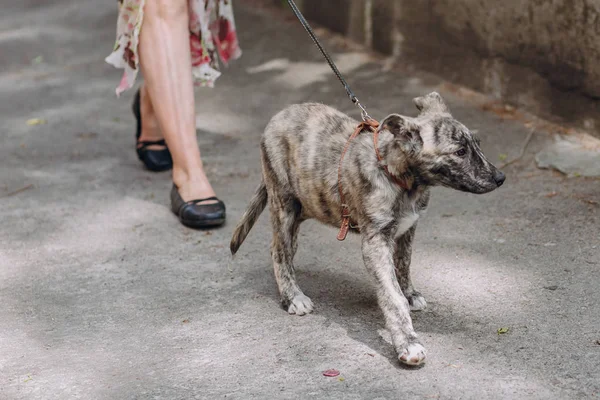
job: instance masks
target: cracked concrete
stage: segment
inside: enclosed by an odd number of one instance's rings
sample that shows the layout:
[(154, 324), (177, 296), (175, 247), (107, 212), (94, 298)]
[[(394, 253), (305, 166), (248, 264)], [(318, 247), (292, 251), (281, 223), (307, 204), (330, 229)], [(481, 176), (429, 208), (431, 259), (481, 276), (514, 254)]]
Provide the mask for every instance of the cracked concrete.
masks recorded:
[[(269, 259), (270, 233), (266, 214), (257, 224), (234, 262), (230, 261), (226, 244), (260, 177), (258, 137), (269, 118), (286, 104), (311, 100), (330, 104), (357, 117), (335, 78), (294, 81), (293, 67), (323, 69), (324, 62), (300, 26), (248, 1), (235, 3), (244, 56), (227, 70), (214, 89), (197, 90), (199, 140), (215, 190), (228, 206), (229, 222), (224, 228), (206, 233), (182, 227), (168, 209), (169, 174), (152, 174), (141, 169), (134, 152), (134, 123), (128, 107), (133, 93), (114, 99), (119, 73), (102, 61), (114, 42), (115, 2), (57, 0), (52, 2), (0, 0), (2, 8), (0, 39), (0, 133), (3, 145), (0, 149), (0, 399), (284, 399), (291, 398), (346, 399), (566, 399), (589, 398), (600, 394), (600, 283), (599, 180), (570, 177), (535, 167), (534, 154), (552, 141), (552, 131), (537, 131), (523, 159), (506, 169), (507, 182), (500, 190), (480, 197), (436, 188), (428, 214), (419, 222), (413, 259), (414, 281), (431, 306), (413, 318), (429, 354), (427, 366), (413, 371), (399, 367), (354, 236), (339, 244), (334, 231), (311, 221), (302, 227), (297, 263), (299, 283), (317, 306), (312, 316), (291, 317), (280, 308)], [(484, 149), (491, 159), (516, 155), (529, 129), (522, 122), (491, 113), (451, 91), (436, 77), (400, 69), (387, 72), (377, 56), (357, 59), (345, 45), (324, 34), (335, 56), (348, 60), (348, 81), (376, 119), (393, 112), (416, 114), (410, 99), (434, 89), (441, 90), (456, 117), (481, 135)], [(337, 368), (343, 379), (322, 377), (323, 370)], [(46, 119), (45, 125), (26, 125), (31, 118)], [(510, 328), (500, 336), (498, 328)]]

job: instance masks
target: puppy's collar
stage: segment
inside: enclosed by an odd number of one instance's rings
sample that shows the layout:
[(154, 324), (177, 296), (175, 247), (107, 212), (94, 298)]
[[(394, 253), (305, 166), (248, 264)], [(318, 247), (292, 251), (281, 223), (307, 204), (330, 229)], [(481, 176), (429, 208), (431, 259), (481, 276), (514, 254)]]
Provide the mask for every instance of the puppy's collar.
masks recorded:
[(409, 184), (405, 181), (390, 173), (387, 165), (383, 164), (383, 158), (382, 158), (378, 148), (378, 139), (380, 131), (380, 124), (375, 120), (368, 118), (357, 126), (355, 130), (346, 143), (341, 155), (338, 170), (338, 188), (340, 199), (342, 220), (340, 230), (337, 236), (338, 240), (343, 241), (346, 237), (351, 224), (350, 221), (350, 213), (349, 206), (346, 204), (342, 186), (342, 166), (344, 157), (352, 141), (363, 131), (367, 129), (373, 132), (374, 147), (376, 156), (380, 165), (395, 184), (406, 190), (410, 189)]

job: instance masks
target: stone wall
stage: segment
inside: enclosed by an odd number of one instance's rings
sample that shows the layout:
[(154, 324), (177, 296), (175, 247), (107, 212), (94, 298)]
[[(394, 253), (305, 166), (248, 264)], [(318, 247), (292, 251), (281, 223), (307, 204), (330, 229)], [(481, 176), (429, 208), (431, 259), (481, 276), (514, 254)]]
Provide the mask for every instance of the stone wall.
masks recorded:
[(308, 19), (334, 30), (417, 67), (440, 75), (450, 81), (468, 86), (541, 115), (585, 127), (596, 135), (600, 135), (600, 0), (324, 0), (302, 0), (301, 8)]

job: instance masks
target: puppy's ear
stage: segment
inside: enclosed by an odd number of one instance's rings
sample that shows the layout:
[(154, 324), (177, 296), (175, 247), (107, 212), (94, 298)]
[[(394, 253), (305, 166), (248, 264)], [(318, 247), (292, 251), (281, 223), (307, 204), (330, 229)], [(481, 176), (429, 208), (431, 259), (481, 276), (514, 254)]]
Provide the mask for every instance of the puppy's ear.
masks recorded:
[(435, 113), (448, 113), (450, 112), (448, 108), (440, 95), (436, 92), (432, 92), (424, 96), (413, 99), (414, 102), (417, 108), (420, 112), (420, 114)]
[(382, 121), (381, 130), (386, 130), (392, 133), (395, 137), (408, 142), (421, 142), (420, 131), (420, 127), (416, 124), (403, 116), (396, 114), (391, 114)]

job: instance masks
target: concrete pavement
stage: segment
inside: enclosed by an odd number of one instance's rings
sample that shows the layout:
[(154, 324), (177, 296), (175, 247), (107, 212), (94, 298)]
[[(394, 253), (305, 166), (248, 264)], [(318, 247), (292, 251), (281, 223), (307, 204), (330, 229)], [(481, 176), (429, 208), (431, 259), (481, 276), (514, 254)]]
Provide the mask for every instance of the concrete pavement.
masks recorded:
[[(600, 395), (600, 282), (599, 180), (566, 177), (535, 167), (533, 154), (550, 141), (553, 128), (539, 128), (523, 159), (506, 169), (507, 182), (500, 190), (480, 197), (436, 188), (427, 216), (419, 223), (413, 259), (414, 283), (428, 300), (429, 310), (414, 315), (415, 325), (428, 351), (428, 363), (418, 370), (399, 367), (362, 261), (356, 236), (337, 243), (334, 230), (309, 221), (302, 228), (297, 263), (299, 282), (317, 308), (309, 317), (290, 317), (280, 307), (270, 263), (268, 215), (264, 214), (232, 264), (228, 252), (229, 237), (260, 178), (259, 137), (269, 118), (286, 104), (317, 100), (358, 116), (304, 31), (295, 21), (284, 19), (250, 1), (235, 3), (244, 56), (224, 72), (215, 89), (197, 90), (198, 138), (216, 192), (228, 205), (229, 223), (221, 229), (199, 233), (182, 227), (168, 209), (169, 175), (143, 171), (134, 153), (134, 121), (129, 109), (132, 92), (116, 100), (113, 92), (121, 74), (102, 62), (114, 43), (115, 2), (61, 0), (17, 2), (0, 0), (0, 138), (0, 399), (298, 399), (584, 399)], [(516, 155), (530, 127), (507, 114), (484, 111), (481, 105), (432, 76), (399, 68), (387, 71), (385, 62), (330, 37), (327, 41), (354, 89), (376, 119), (393, 112), (415, 115), (412, 97), (439, 89), (456, 117), (481, 135), (485, 152), (494, 160)], [(322, 370), (337, 368), (342, 379), (323, 377)], [(47, 123), (27, 125), (34, 117)]]

